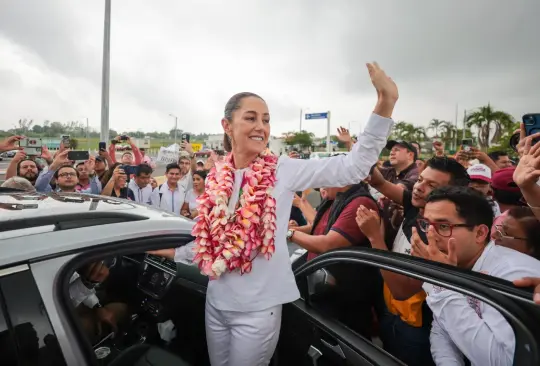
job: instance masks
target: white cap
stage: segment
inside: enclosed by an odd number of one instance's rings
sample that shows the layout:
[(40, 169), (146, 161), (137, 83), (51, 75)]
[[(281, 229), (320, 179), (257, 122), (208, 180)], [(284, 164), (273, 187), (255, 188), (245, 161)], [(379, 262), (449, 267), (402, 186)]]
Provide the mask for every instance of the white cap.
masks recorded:
[(489, 167), (483, 164), (475, 164), (473, 165), (467, 169), (467, 171), (469, 175), (472, 180), (480, 180), (484, 181), (488, 183), (491, 183), (492, 179), (492, 173)]

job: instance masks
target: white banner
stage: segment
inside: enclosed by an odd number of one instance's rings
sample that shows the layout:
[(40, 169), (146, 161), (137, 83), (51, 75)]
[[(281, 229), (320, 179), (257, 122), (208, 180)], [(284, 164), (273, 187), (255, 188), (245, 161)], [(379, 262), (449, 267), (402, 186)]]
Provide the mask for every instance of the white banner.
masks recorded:
[(164, 164), (177, 163), (179, 159), (179, 151), (176, 149), (168, 149), (164, 147), (160, 147), (156, 161)]

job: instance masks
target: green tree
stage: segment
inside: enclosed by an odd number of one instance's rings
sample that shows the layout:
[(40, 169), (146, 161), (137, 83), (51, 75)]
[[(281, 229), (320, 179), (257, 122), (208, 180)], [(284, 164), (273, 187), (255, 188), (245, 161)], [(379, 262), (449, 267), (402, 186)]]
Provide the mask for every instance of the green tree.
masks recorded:
[(452, 150), (456, 150), (456, 146), (454, 146), (456, 143), (456, 139), (459, 138), (458, 130), (456, 129), (454, 125), (449, 122), (447, 122), (442, 126), (442, 130), (441, 137), (444, 144)]
[[(481, 148), (485, 150), (492, 144), (497, 142), (508, 129), (511, 129), (514, 124), (514, 120), (512, 116), (505, 112), (496, 110), (489, 105), (480, 107), (474, 112), (467, 116), (466, 120), (467, 128), (475, 127), (478, 132), (478, 141)], [(493, 128), (493, 136), (490, 136)]]
[(303, 130), (304, 131), (297, 132), (287, 133), (285, 139), (285, 143), (288, 145), (298, 145), (304, 148), (304, 147), (308, 147), (313, 145), (313, 140), (315, 136), (314, 134)]
[(33, 120), (24, 119), (20, 119), (15, 126), (15, 130), (16, 134), (23, 135), (29, 134), (28, 133), (30, 129), (33, 124)]
[(418, 126), (418, 127), (408, 122), (400, 121), (395, 124), (393, 131), (390, 138), (393, 139), (422, 142), (427, 138), (425, 128)]
[(436, 119), (432, 119), (428, 127), (428, 130), (434, 130), (435, 132), (435, 136), (433, 137), (439, 137), (439, 129), (440, 129), (447, 125), (451, 125), (451, 123), (443, 120)]
[(32, 130), (35, 134), (42, 134), (44, 131), (42, 126), (35, 124), (37, 125), (33, 125)]

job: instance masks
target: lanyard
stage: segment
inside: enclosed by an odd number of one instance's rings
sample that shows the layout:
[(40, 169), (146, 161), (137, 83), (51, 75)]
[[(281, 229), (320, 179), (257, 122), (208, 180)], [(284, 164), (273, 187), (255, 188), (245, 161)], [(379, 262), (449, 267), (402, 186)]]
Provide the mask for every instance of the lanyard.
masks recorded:
[(172, 205), (172, 210), (173, 214), (175, 212), (174, 199), (174, 191), (172, 191), (172, 199), (171, 197)]

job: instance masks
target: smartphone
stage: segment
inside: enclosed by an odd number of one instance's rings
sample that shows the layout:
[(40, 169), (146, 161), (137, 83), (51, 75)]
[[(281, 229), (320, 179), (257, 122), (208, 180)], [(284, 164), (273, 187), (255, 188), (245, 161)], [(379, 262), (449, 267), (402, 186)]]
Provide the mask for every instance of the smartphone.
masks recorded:
[(463, 151), (468, 152), (470, 152), (473, 145), (473, 140), (471, 139), (463, 139), (462, 142), (462, 147)]
[(76, 161), (87, 160), (89, 159), (89, 155), (88, 151), (69, 151), (67, 156), (69, 160)]
[(99, 147), (99, 151), (106, 151), (106, 142), (99, 142), (98, 147)]
[(121, 135), (120, 138), (121, 141), (126, 141), (130, 138), (126, 135)]
[[(529, 136), (534, 134), (540, 132), (540, 113), (535, 113), (533, 114), (525, 114), (522, 118), (523, 124), (524, 122), (526, 132), (526, 136)], [(539, 141), (539, 139), (534, 139), (533, 144)]]
[(216, 155), (220, 156), (224, 156), (225, 155), (225, 151), (223, 150), (215, 150)]
[(125, 165), (123, 165), (119, 168), (125, 171), (124, 172), (128, 177), (132, 175), (136, 175), (137, 171), (137, 166)]
[(189, 143), (190, 143), (190, 134), (186, 133), (183, 133), (181, 137), (181, 140), (186, 142)]
[(70, 148), (70, 136), (68, 135), (62, 135), (61, 138), (61, 143), (62, 143), (64, 148)]
[(40, 138), (25, 138), (19, 141), (19, 146), (23, 148), (23, 152), (27, 154), (25, 155), (32, 156), (36, 156), (41, 155), (42, 149), (42, 139)]

